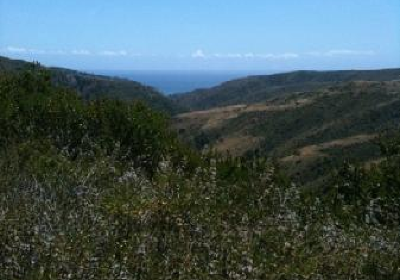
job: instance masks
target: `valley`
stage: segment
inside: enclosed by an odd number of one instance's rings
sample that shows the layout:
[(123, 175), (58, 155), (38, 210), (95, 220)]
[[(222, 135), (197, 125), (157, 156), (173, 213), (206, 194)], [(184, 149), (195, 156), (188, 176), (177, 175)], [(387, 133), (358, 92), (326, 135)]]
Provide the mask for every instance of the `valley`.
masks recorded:
[[(0, 240), (5, 250), (0, 255), (0, 260), (15, 260), (0, 262), (0, 274), (12, 279), (54, 279), (53, 275), (67, 275), (72, 279), (134, 279), (158, 279), (179, 270), (183, 278), (192, 279), (195, 269), (199, 279), (210, 279), (211, 264), (227, 279), (277, 279), (269, 276), (271, 272), (299, 279), (298, 275), (309, 277), (311, 271), (320, 271), (320, 275), (330, 277), (338, 268), (347, 271), (335, 279), (348, 279), (355, 267), (368, 275), (370, 269), (380, 268), (381, 279), (394, 279), (398, 276), (399, 254), (397, 248), (371, 243), (372, 238), (381, 238), (387, 244), (397, 244), (400, 172), (400, 141), (399, 132), (400, 81), (349, 81), (281, 94), (253, 102), (234, 102), (200, 110), (191, 110), (150, 88), (138, 83), (102, 76), (94, 76), (65, 69), (47, 68), (39, 65), (3, 59), (0, 65), (0, 89), (0, 192), (3, 198), (0, 208)], [(112, 274), (122, 262), (127, 278)], [(241, 273), (250, 263), (256, 268), (234, 278), (229, 277), (232, 273)], [(92, 268), (81, 272), (81, 266)], [(247, 96), (238, 92), (243, 100)]]
[(400, 0), (272, 1), (267, 0), (135, 1), (81, 0), (51, 1), (0, 0), (0, 280), (379, 280), (400, 280)]
[[(171, 130), (176, 132), (182, 141), (199, 151), (213, 151), (219, 154), (249, 158), (261, 156), (278, 162), (287, 173), (303, 184), (312, 184), (337, 168), (345, 161), (349, 161), (366, 164), (378, 160), (380, 156), (379, 148), (375, 143), (383, 134), (395, 131), (399, 128), (400, 118), (400, 69), (336, 71), (301, 71), (261, 76), (252, 76), (224, 83), (216, 87), (199, 90), (189, 93), (166, 96), (149, 87), (136, 82), (114, 77), (87, 74), (72, 70), (59, 68), (48, 68), (51, 74), (51, 80), (54, 85), (77, 91), (84, 100), (111, 98), (123, 101), (139, 101), (170, 116)], [(21, 72), (34, 64), (2, 57), (0, 61), (0, 73)]]
[[(233, 105), (211, 108), (206, 110), (192, 111), (176, 115), (173, 119), (173, 126), (179, 133), (181, 138), (188, 142), (193, 146), (201, 149), (205, 148), (223, 154), (227, 153), (238, 156), (250, 157), (255, 154), (277, 159), (289, 174), (303, 174), (297, 178), (304, 183), (317, 180), (319, 176), (325, 176), (328, 171), (332, 170), (347, 160), (359, 162), (370, 162), (379, 157), (379, 148), (373, 143), (381, 134), (398, 129), (400, 121), (400, 114), (398, 109), (400, 105), (400, 81), (357, 81), (345, 82), (332, 86), (326, 86), (306, 92), (298, 92), (268, 99), (263, 102)], [(322, 165), (325, 171), (320, 171)]]

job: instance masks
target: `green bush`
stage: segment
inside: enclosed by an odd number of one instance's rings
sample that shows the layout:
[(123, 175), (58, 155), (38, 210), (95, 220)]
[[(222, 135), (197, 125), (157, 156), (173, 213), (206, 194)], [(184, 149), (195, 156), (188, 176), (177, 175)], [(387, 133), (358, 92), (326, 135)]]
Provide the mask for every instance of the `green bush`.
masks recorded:
[(349, 164), (341, 169), (321, 193), (307, 192), (284, 175), (276, 164), (259, 157), (249, 158), (221, 157), (212, 153), (201, 156), (179, 143), (168, 128), (168, 120), (141, 104), (106, 100), (84, 101), (72, 92), (50, 86), (47, 72), (32, 70), (22, 75), (2, 77), (0, 83), (0, 261), (0, 279), (363, 279), (395, 279), (399, 277), (399, 225), (398, 221), (400, 174), (398, 157), (391, 154), (385, 161), (369, 170)]

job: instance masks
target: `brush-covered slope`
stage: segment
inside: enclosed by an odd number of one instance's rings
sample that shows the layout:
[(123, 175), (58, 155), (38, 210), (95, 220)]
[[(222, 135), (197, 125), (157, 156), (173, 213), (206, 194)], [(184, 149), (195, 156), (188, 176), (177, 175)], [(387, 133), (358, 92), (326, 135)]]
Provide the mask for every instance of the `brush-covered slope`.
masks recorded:
[(202, 110), (216, 107), (240, 104), (248, 104), (265, 101), (265, 100), (298, 92), (314, 90), (325, 86), (334, 85), (338, 83), (361, 80), (366, 81), (388, 81), (400, 79), (400, 69), (386, 69), (382, 70), (356, 70), (334, 71), (299, 71), (288, 73), (260, 76), (252, 76), (224, 83), (222, 85), (208, 89), (202, 89), (196, 90), (190, 93), (173, 95), (172, 98), (180, 105), (188, 108), (192, 110)]
[[(49, 74), (43, 70), (0, 76), (0, 279), (54, 279), (270, 279), (369, 279), (399, 279), (400, 255), (399, 247), (400, 233), (398, 209), (400, 202), (400, 182), (399, 139), (391, 142), (387, 160), (373, 170), (355, 169), (347, 165), (324, 187), (324, 192), (312, 193), (285, 178), (279, 170), (261, 158), (247, 162), (240, 159), (225, 160), (220, 157), (200, 156), (184, 148), (171, 132), (164, 117), (137, 102), (110, 100), (85, 101), (72, 91), (51, 86)], [(270, 105), (280, 110), (294, 106), (290, 103)], [(313, 105), (304, 101), (299, 103), (304, 107)]]
[(331, 169), (335, 165), (346, 159), (352, 159), (358, 161), (365, 161), (376, 160), (379, 154), (379, 149), (370, 142), (382, 132), (397, 129), (400, 122), (400, 81), (388, 82), (351, 82), (293, 95), (272, 100), (248, 105), (244, 104), (214, 108), (209, 110), (197, 111), (181, 114), (175, 119), (175, 126), (183, 138), (189, 141), (198, 148), (210, 147), (224, 153), (228, 150), (231, 154), (240, 155), (250, 155), (255, 151), (260, 154), (278, 158), (284, 165), (289, 166), (290, 173), (299, 173), (305, 181), (314, 180)]
[[(134, 81), (112, 77), (88, 74), (73, 70), (60, 68), (46, 68), (50, 71), (53, 84), (75, 90), (86, 100), (105, 97), (110, 98), (124, 100), (141, 100), (154, 109), (170, 114), (174, 114), (179, 111), (178, 107), (171, 101), (153, 88)], [(30, 67), (35, 67), (33, 63), (26, 62), (21, 60), (15, 60), (0, 56), (0, 75), (5, 73), (22, 71)]]

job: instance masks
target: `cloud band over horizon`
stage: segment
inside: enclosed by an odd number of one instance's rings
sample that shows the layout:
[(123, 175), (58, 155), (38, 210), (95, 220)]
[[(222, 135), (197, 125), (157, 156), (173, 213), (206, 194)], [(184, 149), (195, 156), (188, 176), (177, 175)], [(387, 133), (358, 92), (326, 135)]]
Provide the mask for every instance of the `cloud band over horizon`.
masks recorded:
[[(211, 53), (209, 54), (201, 49), (198, 49), (190, 55), (169, 55), (170, 58), (182, 58), (205, 59), (252, 59), (275, 60), (283, 60), (296, 59), (302, 57), (327, 57), (350, 56), (374, 56), (378, 52), (371, 50), (336, 49), (325, 51), (314, 51), (299, 53), (292, 52), (278, 53), (267, 53), (263, 54), (251, 52), (241, 53)], [(93, 51), (85, 49), (59, 50), (42, 50), (31, 48), (11, 46), (0, 48), (0, 54), (7, 55), (7, 54), (34, 55), (42, 55), (87, 56), (123, 57), (146, 57), (169, 56), (167, 55), (159, 55), (155, 54), (149, 55), (144, 55), (133, 52), (130, 52), (126, 50), (111, 50)]]

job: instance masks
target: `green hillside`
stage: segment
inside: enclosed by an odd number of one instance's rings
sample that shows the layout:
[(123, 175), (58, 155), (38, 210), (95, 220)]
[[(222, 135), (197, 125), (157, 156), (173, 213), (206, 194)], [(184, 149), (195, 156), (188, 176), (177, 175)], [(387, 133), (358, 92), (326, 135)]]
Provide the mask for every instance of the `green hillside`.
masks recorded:
[[(367, 169), (349, 164), (344, 165), (318, 190), (311, 192), (283, 174), (277, 165), (261, 157), (248, 160), (236, 157), (226, 158), (211, 154), (202, 155), (189, 149), (176, 138), (164, 116), (148, 108), (140, 102), (127, 102), (107, 99), (86, 101), (74, 91), (52, 85), (49, 73), (41, 68), (0, 76), (0, 273), (2, 279), (296, 279), (360, 279), (398, 279), (400, 262), (398, 206), (400, 202), (400, 183), (399, 138), (393, 137), (380, 142), (384, 157), (383, 162)], [(378, 104), (389, 107), (397, 104), (389, 96), (397, 96), (396, 83), (378, 87), (368, 84), (367, 91), (347, 93), (349, 99), (357, 99), (352, 104), (361, 103), (361, 95), (367, 104), (378, 98), (377, 92), (385, 96)], [(302, 96), (304, 100), (314, 98), (314, 102), (297, 100), (294, 104), (303, 108), (302, 114), (307, 117), (307, 107), (319, 104), (318, 99), (338, 101), (338, 95), (346, 101), (345, 94), (331, 88), (329, 92)], [(293, 106), (290, 100), (274, 103), (281, 110)], [(255, 132), (259, 126), (250, 126)]]
[[(142, 85), (140, 83), (123, 79), (105, 76), (88, 74), (78, 71), (60, 68), (49, 68), (53, 84), (75, 90), (86, 100), (106, 97), (123, 100), (139, 100), (144, 102), (151, 107), (169, 114), (174, 114), (180, 111), (179, 107), (166, 97), (151, 87)], [(34, 64), (19, 60), (14, 60), (0, 56), (0, 75), (9, 72), (15, 72), (22, 71), (30, 67), (34, 67)]]
[(299, 71), (280, 74), (261, 76), (252, 76), (245, 78), (227, 82), (219, 86), (209, 89), (201, 89), (190, 93), (173, 95), (172, 97), (178, 104), (191, 110), (202, 110), (216, 107), (240, 104), (248, 104), (265, 101), (272, 98), (286, 96), (294, 93), (311, 91), (326, 86), (334, 85), (339, 83), (353, 81), (388, 81), (400, 79), (400, 69), (385, 69), (383, 70), (357, 70), (335, 71)]
[(229, 154), (251, 156), (255, 153), (264, 156), (277, 158), (290, 174), (297, 175), (297, 179), (304, 183), (317, 180), (321, 176), (325, 175), (342, 163), (345, 159), (363, 162), (379, 159), (379, 150), (377, 146), (371, 143), (382, 133), (398, 130), (400, 121), (400, 81), (389, 82), (350, 82), (278, 98), (248, 105), (241, 105), (221, 107), (203, 111), (194, 111), (178, 115), (174, 120), (174, 127), (180, 132), (182, 139), (186, 140), (199, 149), (203, 149), (205, 146), (225, 154), (228, 150)]

